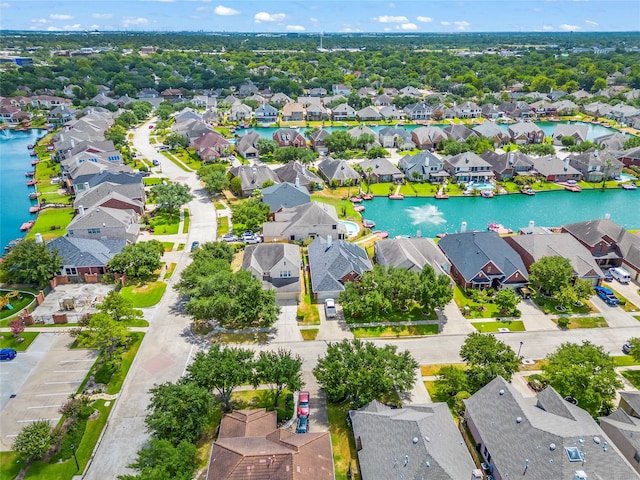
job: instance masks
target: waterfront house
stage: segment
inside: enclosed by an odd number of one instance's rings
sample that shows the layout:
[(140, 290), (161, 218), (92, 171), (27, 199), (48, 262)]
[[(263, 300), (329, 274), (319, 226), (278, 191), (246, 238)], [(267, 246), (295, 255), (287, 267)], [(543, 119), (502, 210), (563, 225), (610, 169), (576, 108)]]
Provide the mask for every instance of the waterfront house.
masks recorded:
[(598, 150), (593, 148), (583, 153), (569, 155), (570, 165), (577, 169), (582, 175), (585, 181), (592, 182), (602, 182), (605, 178), (608, 180), (620, 176), (624, 165), (612, 154), (605, 150)]
[(368, 106), (361, 109), (356, 112), (356, 118), (360, 121), (377, 121), (383, 118), (381, 114), (372, 106)]
[(454, 279), (463, 289), (476, 288), (514, 288), (525, 286), (528, 282), (528, 274), (525, 266), (520, 256), (505, 240), (496, 233), (491, 231), (469, 231), (455, 234), (448, 234), (439, 241), (438, 246), (444, 253), (451, 264), (451, 274)]
[(256, 121), (264, 123), (275, 123), (278, 119), (278, 110), (270, 104), (265, 103), (257, 108), (254, 114)]
[(640, 110), (632, 106), (620, 103), (615, 105), (606, 116), (624, 125), (628, 125), (631, 123), (631, 119), (640, 115)]
[(300, 148), (306, 148), (306, 140), (302, 134), (297, 130), (285, 128), (281, 128), (274, 132), (272, 136), (273, 140), (277, 143), (279, 147), (287, 147), (285, 146)]
[(581, 109), (578, 105), (573, 102), (569, 100), (560, 100), (552, 104), (556, 111), (557, 115), (562, 116), (568, 116), (576, 114)]
[(508, 130), (512, 142), (518, 145), (522, 145), (536, 143), (542, 143), (544, 139), (544, 131), (534, 123), (530, 122), (523, 122), (509, 125)]
[(411, 479), (466, 480), (482, 477), (481, 471), (477, 470), (471, 456), (453, 419), (446, 403), (418, 404), (405, 405), (401, 408), (391, 408), (375, 400), (366, 406), (348, 413), (354, 436), (362, 480), (374, 480), (402, 478)]
[(139, 215), (144, 214), (146, 196), (145, 194), (144, 187), (141, 183), (119, 184), (108, 182), (104, 182), (91, 188), (79, 192), (74, 200), (73, 205), (75, 210), (79, 211), (81, 206), (87, 209), (94, 207), (105, 207), (128, 210), (133, 210)]
[(525, 102), (521, 101), (513, 101), (511, 102), (506, 102), (501, 104), (497, 107), (499, 111), (503, 113), (503, 116), (506, 116), (518, 121), (529, 119), (533, 112), (531, 106)]
[(340, 186), (353, 185), (359, 183), (360, 179), (360, 175), (346, 160), (340, 159), (334, 159), (330, 157), (326, 157), (317, 164), (318, 172), (323, 179), (329, 184)]
[(608, 150), (612, 152), (618, 152), (623, 150), (623, 146), (626, 141), (629, 137), (625, 134), (620, 132), (613, 133), (607, 134), (594, 138), (593, 142), (604, 150)]
[(59, 105), (50, 110), (47, 115), (47, 122), (55, 124), (62, 124), (72, 119), (74, 119), (78, 109), (69, 106), (63, 105)]
[(359, 280), (364, 272), (372, 270), (373, 266), (364, 248), (356, 244), (343, 240), (334, 240), (331, 235), (326, 237), (317, 236), (308, 247), (309, 268), (311, 279), (311, 291), (315, 302), (322, 302), (329, 298), (336, 299), (343, 290), (345, 283)]
[(491, 164), (490, 164), (473, 152), (463, 152), (463, 153), (443, 159), (444, 168), (451, 176), (455, 176), (458, 182), (485, 182), (494, 178)]
[(428, 151), (424, 151), (414, 155), (405, 155), (399, 160), (398, 167), (401, 171), (405, 173), (406, 177), (409, 181), (428, 181), (434, 183), (440, 183), (449, 177), (449, 173), (445, 170), (443, 161), (432, 153)]
[(585, 124), (564, 124), (560, 123), (557, 124), (554, 132), (552, 138), (553, 145), (562, 146), (562, 141), (563, 137), (571, 137), (574, 139), (576, 146), (587, 140), (587, 135), (589, 126)]
[(366, 178), (368, 183), (401, 182), (405, 175), (394, 165), (387, 159), (382, 157), (380, 157), (373, 159), (366, 159), (357, 164), (362, 172), (363, 177)]
[(339, 105), (332, 109), (331, 116), (332, 120), (337, 121), (351, 120), (355, 119), (356, 115), (355, 109), (346, 103), (344, 103)]
[(601, 117), (607, 117), (613, 108), (614, 107), (607, 103), (601, 102), (597, 102), (593, 102), (582, 106), (582, 111), (587, 114), (596, 118)]
[(419, 273), (423, 269), (425, 265), (430, 265), (434, 270), (436, 274), (449, 274), (451, 265), (443, 253), (430, 238), (397, 238), (395, 239), (386, 239), (375, 242), (374, 247), (374, 259), (376, 263), (384, 266), (398, 268), (404, 268)]
[(280, 241), (301, 241), (319, 236), (331, 236), (335, 238), (342, 239), (346, 237), (347, 231), (345, 226), (339, 222), (335, 207), (317, 202), (308, 202), (294, 207), (282, 208), (274, 213), (272, 221), (263, 223), (263, 234), (265, 242)]
[(493, 142), (494, 147), (499, 147), (505, 145), (509, 143), (511, 139), (509, 134), (506, 130), (501, 128), (494, 123), (490, 122), (485, 122), (485, 123), (475, 126), (472, 129), (478, 136), (487, 138)]
[(209, 132), (198, 138), (192, 142), (196, 153), (203, 162), (213, 162), (218, 160), (222, 157), (228, 155), (230, 148), (230, 142), (217, 132)]
[(596, 262), (601, 267), (612, 267), (621, 266), (631, 273), (631, 277), (637, 282), (640, 278), (640, 237), (632, 234), (622, 227), (609, 219), (605, 218), (563, 225), (561, 230), (571, 234), (590, 251)]
[(322, 121), (330, 119), (330, 110), (326, 108), (320, 103), (316, 104), (313, 104), (306, 107), (306, 119), (309, 121)]
[(277, 427), (277, 412), (264, 409), (236, 410), (222, 417), (217, 440), (213, 443), (205, 480), (236, 480), (248, 478), (278, 480), (304, 480), (308, 479), (331, 480), (335, 478), (330, 436), (328, 432), (296, 434), (290, 430)]
[(270, 206), (270, 213), (277, 212), (284, 208), (290, 208), (305, 204), (310, 202), (310, 196), (309, 191), (298, 183), (282, 182), (262, 189), (262, 202)]
[(229, 172), (232, 178), (238, 176), (241, 180), (241, 189), (240, 196), (246, 198), (251, 196), (255, 190), (261, 189), (266, 182), (279, 183), (279, 180), (274, 171), (265, 165), (240, 165), (231, 168)]
[(403, 111), (408, 118), (413, 121), (418, 120), (429, 120), (433, 115), (433, 108), (430, 106), (421, 102), (406, 105)]
[(548, 156), (536, 158), (532, 158), (535, 170), (540, 175), (548, 182), (565, 182), (569, 180), (579, 181), (582, 176), (580, 172), (570, 165), (570, 159), (566, 157), (563, 161), (558, 157), (554, 155), (548, 155)]
[(322, 179), (308, 169), (305, 165), (298, 161), (290, 162), (274, 170), (275, 172), (281, 182), (287, 182), (298, 185), (307, 189), (310, 190), (322, 184)]
[(328, 131), (322, 128), (313, 131), (309, 136), (311, 147), (314, 151), (319, 152), (328, 152), (328, 150), (324, 144), (324, 139), (331, 134)]
[(635, 166), (640, 167), (640, 147), (634, 147), (636, 148), (631, 148), (623, 151), (617, 154), (616, 158), (620, 161), (627, 167)]
[(236, 140), (235, 147), (235, 151), (242, 157), (246, 159), (255, 159), (259, 157), (259, 152), (257, 148), (257, 141), (261, 138), (259, 134), (255, 132), (250, 132), (245, 135), (241, 136)]
[(410, 132), (400, 127), (384, 127), (378, 133), (378, 140), (381, 146), (385, 148), (400, 148), (410, 143), (413, 144)]
[(528, 156), (519, 151), (514, 151), (500, 154), (490, 150), (487, 150), (479, 156), (490, 164), (496, 179), (500, 181), (512, 178), (517, 175), (532, 175), (534, 163), (532, 159)]
[(489, 120), (495, 120), (503, 116), (503, 112), (499, 110), (495, 104), (484, 104), (481, 108), (482, 117)]
[(475, 131), (465, 125), (455, 124), (450, 124), (442, 130), (447, 134), (448, 138), (460, 142), (464, 142), (468, 137), (472, 136), (477, 135)]
[(535, 102), (530, 105), (533, 111), (538, 116), (553, 116), (557, 113), (556, 106), (549, 100), (545, 98)]
[(245, 104), (240, 103), (238, 104), (232, 105), (230, 111), (227, 116), (228, 120), (234, 122), (240, 122), (251, 119), (253, 114), (253, 110), (250, 106)]
[[(134, 174), (130, 166), (121, 164), (105, 165), (101, 165), (91, 162), (85, 162), (79, 165), (75, 165), (71, 167), (63, 173), (62, 178), (68, 191), (77, 194), (84, 190), (88, 189), (97, 184), (101, 183), (101, 179), (108, 178), (111, 174), (116, 175), (125, 175), (133, 177), (136, 182), (141, 182), (141, 175)], [(118, 184), (119, 180), (117, 177), (113, 180)]]
[(304, 116), (305, 110), (303, 104), (298, 102), (293, 102), (289, 103), (285, 103), (282, 108), (282, 121), (304, 121)]
[(101, 207), (93, 207), (85, 210), (83, 207), (79, 207), (79, 212), (72, 220), (67, 228), (67, 236), (75, 238), (87, 238), (99, 240), (107, 239), (110, 240), (123, 240), (127, 243), (136, 243), (140, 228), (138, 214), (131, 210), (122, 210), (113, 208)]
[(429, 127), (423, 126), (415, 129), (411, 132), (413, 142), (418, 148), (423, 150), (430, 149), (435, 149), (438, 143), (448, 138), (441, 128), (430, 126)]
[(284, 243), (264, 243), (260, 244), (247, 246), (244, 250), (242, 268), (248, 271), (261, 282), (264, 289), (276, 291), (276, 301), (283, 303), (297, 302), (301, 292), (300, 272), (301, 266), (299, 245)]
[(102, 275), (106, 273), (108, 263), (115, 255), (119, 253), (126, 244), (125, 240), (112, 240), (102, 239), (102, 240), (83, 238), (76, 238), (65, 235), (46, 242), (47, 249), (51, 252), (57, 251), (60, 257), (60, 270), (57, 274), (69, 277), (73, 281), (79, 281), (86, 280), (86, 275)]
[(622, 479), (629, 480), (640, 478), (588, 412), (564, 400), (552, 387), (548, 387), (533, 397), (524, 397), (508, 382), (499, 376), (463, 402), (466, 407), (464, 422), (474, 440), (476, 449), (496, 479), (520, 478), (566, 480)]
[(480, 107), (476, 104), (468, 101), (458, 105), (453, 106), (454, 114), (457, 118), (478, 118), (482, 116), (482, 111)]
[(593, 258), (591, 254), (578, 240), (568, 233), (552, 234), (554, 233), (542, 234), (535, 233), (527, 235), (520, 235), (504, 237), (507, 242), (521, 257), (527, 269), (530, 270), (531, 265), (544, 257), (551, 257), (558, 256), (568, 259), (574, 271), (574, 279), (581, 279), (589, 282), (594, 286), (599, 285), (604, 277), (602, 271)]
[(382, 118), (388, 121), (405, 119), (405, 115), (403, 111), (399, 110), (393, 105), (387, 106), (380, 107), (379, 112)]

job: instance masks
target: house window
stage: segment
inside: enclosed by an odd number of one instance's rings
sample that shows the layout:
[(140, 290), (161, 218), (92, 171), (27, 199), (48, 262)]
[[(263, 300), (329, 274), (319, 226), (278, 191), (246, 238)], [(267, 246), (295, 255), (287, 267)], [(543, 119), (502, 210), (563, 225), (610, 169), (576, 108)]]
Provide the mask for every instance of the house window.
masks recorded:
[(88, 231), (89, 234), (99, 234), (101, 232), (100, 228), (89, 228)]
[(291, 271), (280, 271), (280, 278), (290, 278), (291, 276)]
[(68, 267), (66, 268), (65, 269), (65, 274), (68, 275), (77, 275), (77, 269), (74, 267)]
[(335, 225), (332, 225), (332, 229), (335, 230), (337, 229), (337, 225), (333, 224)]

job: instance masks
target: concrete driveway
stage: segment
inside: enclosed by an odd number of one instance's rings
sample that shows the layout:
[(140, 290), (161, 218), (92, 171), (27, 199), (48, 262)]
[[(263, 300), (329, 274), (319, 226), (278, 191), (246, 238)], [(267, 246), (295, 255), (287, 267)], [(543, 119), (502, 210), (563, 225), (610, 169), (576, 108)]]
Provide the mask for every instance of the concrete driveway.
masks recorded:
[[(30, 347), (29, 352), (19, 354), (15, 360), (2, 364), (2, 372), (8, 372), (0, 378), (3, 395), (3, 407), (0, 413), (0, 451), (9, 451), (15, 437), (25, 425), (36, 420), (45, 419), (55, 425), (61, 417), (59, 410), (66, 402), (70, 394), (75, 393), (97, 358), (97, 351), (82, 349), (68, 349), (73, 340), (68, 334), (41, 333)], [(14, 388), (20, 378), (24, 380), (19, 389)], [(5, 392), (16, 396), (5, 400)], [(24, 372), (27, 367), (31, 372)]]
[(297, 310), (297, 306), (295, 302), (289, 304), (281, 305), (281, 312), (274, 326), (276, 330), (275, 338), (271, 343), (283, 343), (304, 341), (303, 339), (298, 326), (296, 318)]

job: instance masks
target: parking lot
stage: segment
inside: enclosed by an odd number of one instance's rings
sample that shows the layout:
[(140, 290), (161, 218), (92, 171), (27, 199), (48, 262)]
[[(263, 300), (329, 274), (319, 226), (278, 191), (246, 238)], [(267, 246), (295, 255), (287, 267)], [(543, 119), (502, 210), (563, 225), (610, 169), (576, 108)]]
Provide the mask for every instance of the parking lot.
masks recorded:
[(76, 392), (97, 357), (97, 351), (84, 349), (70, 350), (69, 347), (74, 340), (67, 334), (61, 333), (40, 333), (27, 352), (19, 352), (14, 360), (0, 363), (0, 451), (9, 451), (15, 437), (26, 424), (41, 419), (50, 420), (54, 426), (61, 417), (59, 409), (67, 400), (70, 394)]

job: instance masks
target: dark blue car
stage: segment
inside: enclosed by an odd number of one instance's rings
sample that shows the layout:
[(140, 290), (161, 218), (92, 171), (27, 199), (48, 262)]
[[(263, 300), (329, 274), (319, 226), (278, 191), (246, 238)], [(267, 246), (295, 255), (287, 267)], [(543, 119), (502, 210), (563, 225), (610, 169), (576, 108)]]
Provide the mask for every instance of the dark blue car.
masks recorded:
[(9, 348), (5, 348), (0, 350), (0, 361), (8, 361), (12, 360), (16, 357), (17, 353), (16, 350)]
[(309, 428), (308, 417), (299, 417), (296, 429), (296, 434), (300, 434), (307, 433)]

